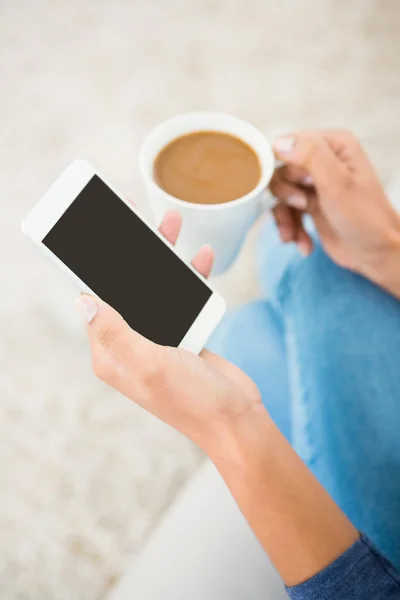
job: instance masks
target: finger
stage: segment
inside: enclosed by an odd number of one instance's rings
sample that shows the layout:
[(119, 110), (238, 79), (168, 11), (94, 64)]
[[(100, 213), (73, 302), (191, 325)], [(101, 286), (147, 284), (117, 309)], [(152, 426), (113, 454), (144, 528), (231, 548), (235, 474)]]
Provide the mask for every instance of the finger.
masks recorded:
[(334, 192), (346, 186), (349, 180), (350, 172), (344, 164), (336, 155), (322, 135), (314, 132), (308, 133), (296, 133), (283, 137), (277, 138), (273, 144), (274, 151), (278, 159), (290, 164), (306, 169), (313, 179), (317, 188), (322, 192), (329, 191), (331, 197)]
[(281, 201), (296, 209), (304, 211), (307, 209), (308, 200), (307, 197), (307, 192), (298, 187), (289, 183), (281, 177), (279, 173), (275, 173), (270, 183), (269, 188), (273, 195)]
[(171, 210), (166, 213), (159, 227), (159, 231), (171, 244), (175, 245), (181, 228), (182, 222), (182, 218), (180, 212), (175, 210)]
[(309, 235), (304, 228), (303, 224), (301, 223), (298, 228), (297, 234), (297, 238), (296, 242), (299, 252), (304, 256), (308, 256), (312, 253), (313, 249), (313, 243), (312, 239)]
[[(321, 136), (328, 144), (334, 153), (339, 159), (343, 163), (349, 168), (354, 171), (357, 171), (357, 166), (361, 160), (362, 162), (362, 168), (366, 169), (366, 160), (370, 166), (370, 163), (367, 156), (358, 138), (353, 133), (348, 130), (342, 129), (322, 129), (310, 133)], [(311, 177), (310, 175), (306, 178), (311, 183)], [(305, 181), (305, 185), (308, 185), (307, 181)], [(296, 170), (298, 167), (294, 167)]]
[(114, 379), (124, 374), (124, 368), (135, 366), (135, 373), (139, 382), (142, 378), (149, 365), (155, 365), (157, 346), (131, 329), (121, 316), (111, 307), (97, 298), (84, 294), (78, 299), (77, 307), (87, 323), (87, 331), (92, 352), (93, 366), (97, 376), (108, 383), (115, 384)]
[(281, 203), (276, 206), (273, 210), (273, 212), (279, 233), (281, 241), (285, 243), (295, 241), (297, 236), (297, 225), (296, 218), (293, 211), (290, 207), (286, 205)]
[(311, 176), (306, 169), (294, 165), (288, 164), (290, 165), (285, 165), (277, 169), (276, 173), (279, 178), (289, 183), (307, 188), (313, 185), (313, 180)]
[[(182, 221), (181, 214), (177, 211), (172, 210), (166, 213), (160, 226), (159, 231), (168, 241), (174, 245), (176, 243), (181, 227)], [(192, 264), (197, 271), (205, 277), (209, 277), (214, 261), (214, 253), (212, 247), (208, 245), (206, 245), (201, 248), (192, 262)]]
[(192, 266), (202, 275), (205, 277), (209, 276), (211, 272), (214, 260), (214, 251), (210, 245), (203, 245), (200, 249), (195, 257), (192, 262)]
[(292, 208), (292, 217), (295, 224), (295, 232), (293, 240), (296, 244), (299, 251), (302, 255), (306, 257), (312, 252), (313, 248), (313, 243), (311, 238), (304, 228), (303, 219), (303, 213)]
[(282, 174), (277, 171), (274, 175), (270, 183), (270, 190), (280, 201), (297, 210), (302, 212), (306, 211), (313, 216), (318, 208), (318, 200), (315, 188), (313, 185), (306, 187), (304, 185), (298, 186), (288, 183), (282, 176)]
[(280, 204), (275, 209), (275, 218), (278, 228), (281, 241), (285, 243), (292, 242), (296, 243), (299, 251), (304, 256), (308, 256), (313, 251), (313, 243), (311, 238), (305, 229), (302, 220), (302, 213), (294, 209), (289, 208), (286, 204)]

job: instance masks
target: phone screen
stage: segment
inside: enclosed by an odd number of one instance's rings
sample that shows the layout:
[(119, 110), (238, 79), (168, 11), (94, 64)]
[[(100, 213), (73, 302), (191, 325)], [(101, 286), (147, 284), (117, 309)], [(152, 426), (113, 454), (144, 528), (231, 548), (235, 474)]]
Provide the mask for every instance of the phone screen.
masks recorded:
[(94, 176), (44, 238), (42, 243), (51, 251), (103, 300), (115, 308), (133, 329), (152, 341), (163, 345), (178, 346), (213, 292), (178, 257), (98, 176)]

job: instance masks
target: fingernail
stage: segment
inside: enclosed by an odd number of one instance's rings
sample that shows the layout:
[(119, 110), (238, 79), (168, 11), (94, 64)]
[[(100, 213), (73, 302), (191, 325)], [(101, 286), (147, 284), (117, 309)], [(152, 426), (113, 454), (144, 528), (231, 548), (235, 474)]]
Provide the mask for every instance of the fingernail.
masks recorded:
[(83, 295), (77, 300), (76, 305), (78, 310), (87, 322), (87, 323), (91, 323), (97, 313), (99, 307), (97, 303), (91, 296), (87, 295)]
[(305, 210), (307, 207), (307, 199), (305, 196), (301, 195), (291, 195), (286, 199), (286, 203), (291, 206), (297, 209), (301, 210)]
[(305, 257), (309, 256), (310, 252), (309, 246), (307, 242), (303, 241), (301, 241), (297, 243), (297, 245), (298, 251)]
[(282, 242), (285, 243), (292, 241), (293, 237), (293, 231), (290, 227), (280, 226), (279, 229), (279, 235)]
[(293, 148), (295, 144), (295, 138), (290, 136), (283, 136), (285, 137), (280, 137), (275, 140), (272, 145), (274, 149), (280, 153), (290, 153)]
[(308, 175), (304, 177), (303, 182), (304, 185), (314, 185), (314, 181), (312, 176), (310, 175)]

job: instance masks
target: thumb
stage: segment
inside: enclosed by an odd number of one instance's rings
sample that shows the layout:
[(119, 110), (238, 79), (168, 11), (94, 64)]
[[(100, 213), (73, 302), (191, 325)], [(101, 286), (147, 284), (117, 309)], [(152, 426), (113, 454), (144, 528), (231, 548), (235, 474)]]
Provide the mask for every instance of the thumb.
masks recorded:
[(77, 307), (87, 323), (87, 331), (94, 361), (98, 361), (103, 365), (105, 355), (109, 355), (115, 365), (135, 365), (137, 371), (141, 372), (141, 366), (151, 363), (152, 356), (157, 346), (130, 328), (119, 313), (99, 299), (85, 294), (80, 297), (77, 303)]
[(349, 179), (351, 174), (344, 164), (333, 151), (326, 140), (319, 133), (295, 133), (289, 135), (277, 138), (272, 145), (275, 153), (276, 157), (285, 163), (298, 166), (306, 170), (311, 176), (318, 192), (322, 192), (329, 191), (331, 197), (336, 189), (341, 189), (345, 186)]

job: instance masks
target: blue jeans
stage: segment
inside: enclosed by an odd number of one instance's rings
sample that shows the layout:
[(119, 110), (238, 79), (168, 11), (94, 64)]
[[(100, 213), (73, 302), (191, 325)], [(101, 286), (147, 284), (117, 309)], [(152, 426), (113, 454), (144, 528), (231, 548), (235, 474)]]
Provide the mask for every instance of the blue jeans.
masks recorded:
[(237, 364), (257, 383), (267, 410), (298, 453), (358, 529), (368, 535), (380, 550), (400, 569), (400, 302), (366, 280), (336, 266), (323, 251), (317, 241), (313, 254), (304, 260), (293, 246), (282, 246), (272, 223), (268, 222), (263, 228), (259, 249), (259, 273), (264, 299), (259, 300), (228, 313), (210, 341), (209, 348)]

